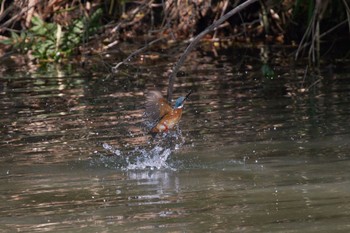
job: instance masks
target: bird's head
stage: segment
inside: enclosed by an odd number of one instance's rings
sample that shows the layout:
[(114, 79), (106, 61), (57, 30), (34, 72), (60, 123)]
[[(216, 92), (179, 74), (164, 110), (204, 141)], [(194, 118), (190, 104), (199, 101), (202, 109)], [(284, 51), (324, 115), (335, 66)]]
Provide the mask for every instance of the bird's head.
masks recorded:
[(174, 108), (176, 109), (183, 108), (184, 103), (185, 99), (185, 97), (180, 97), (176, 100)]
[(180, 97), (176, 100), (174, 108), (176, 109), (180, 109), (183, 108), (184, 103), (188, 98), (191, 93), (192, 93), (192, 89), (185, 97)]

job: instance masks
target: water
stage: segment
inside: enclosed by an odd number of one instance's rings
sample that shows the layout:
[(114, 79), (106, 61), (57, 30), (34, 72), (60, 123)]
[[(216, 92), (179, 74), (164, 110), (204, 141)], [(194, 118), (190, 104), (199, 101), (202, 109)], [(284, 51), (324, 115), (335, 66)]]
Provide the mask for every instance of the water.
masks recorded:
[(146, 134), (143, 116), (144, 92), (154, 88), (165, 90), (167, 85), (166, 72), (171, 66), (169, 57), (162, 57), (157, 61), (148, 61), (135, 67), (129, 66), (124, 72), (114, 75), (91, 69), (48, 67), (42, 71), (2, 70), (0, 81), (0, 191), (1, 195), (0, 214), (0, 232), (208, 232), (348, 232), (350, 228), (350, 176), (348, 170), (350, 163), (349, 147), (350, 135), (350, 84), (348, 63), (325, 64), (319, 74), (304, 73), (307, 65), (292, 63), (281, 48), (276, 48), (269, 62), (276, 75), (273, 79), (262, 77), (262, 62), (257, 59), (259, 51), (226, 49), (217, 51), (218, 57), (202, 48), (187, 61), (184, 75), (176, 80), (174, 98), (194, 90), (186, 106), (179, 129), (173, 133), (153, 139)]

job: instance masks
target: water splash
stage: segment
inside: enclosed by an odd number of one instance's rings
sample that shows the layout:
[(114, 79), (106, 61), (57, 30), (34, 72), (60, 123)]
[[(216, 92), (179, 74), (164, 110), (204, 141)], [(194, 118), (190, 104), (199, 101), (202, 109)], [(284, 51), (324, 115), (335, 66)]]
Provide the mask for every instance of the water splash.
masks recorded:
[(172, 152), (181, 148), (184, 143), (184, 138), (183, 138), (180, 130), (163, 135), (161, 135), (152, 142), (145, 146), (140, 147), (136, 147), (130, 151), (124, 152), (120, 150), (115, 148), (107, 143), (103, 143), (103, 148), (113, 154), (113, 156), (108, 156), (110, 158), (105, 158), (106, 156), (101, 156), (101, 160), (108, 168), (110, 163), (114, 163), (114, 167), (119, 168), (126, 171), (131, 170), (154, 170), (167, 169), (176, 170), (176, 168), (171, 167), (167, 161)]
[[(137, 156), (135, 161), (130, 161), (130, 159), (128, 159), (128, 164), (126, 168), (127, 170), (146, 169), (148, 168), (152, 170), (155, 169), (170, 168), (166, 161), (171, 153), (171, 150), (168, 148), (163, 148), (159, 146), (155, 146), (155, 147), (150, 149), (150, 150), (139, 148), (135, 148), (135, 150), (130, 153), (134, 155), (136, 154), (140, 154)], [(131, 157), (126, 157), (129, 158)]]

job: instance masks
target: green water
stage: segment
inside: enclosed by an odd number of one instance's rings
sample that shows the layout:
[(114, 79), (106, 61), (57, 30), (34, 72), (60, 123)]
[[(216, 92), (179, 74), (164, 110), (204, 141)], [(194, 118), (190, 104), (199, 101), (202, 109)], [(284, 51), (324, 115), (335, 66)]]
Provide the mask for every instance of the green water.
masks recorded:
[(172, 66), (166, 58), (128, 68), (122, 73), (114, 75), (82, 68), (64, 69), (50, 69), (32, 72), (25, 72), (14, 69), (2, 71), (0, 79), (0, 198), (0, 232), (263, 232), (348, 232), (350, 228), (350, 153), (350, 80), (348, 63), (325, 64), (318, 75), (304, 74), (306, 64), (292, 64), (287, 56), (279, 55), (271, 59), (270, 64), (276, 75), (273, 79), (262, 77), (262, 65), (256, 58), (259, 51), (234, 51), (241, 56), (233, 56), (231, 51), (219, 51), (219, 57), (199, 51), (191, 55), (197, 59), (189, 59), (185, 68), (188, 72), (176, 80), (174, 98), (194, 90), (188, 101), (178, 131), (171, 135), (164, 135), (153, 140), (146, 134), (143, 122), (144, 92), (156, 88), (165, 92), (167, 83), (166, 72)]

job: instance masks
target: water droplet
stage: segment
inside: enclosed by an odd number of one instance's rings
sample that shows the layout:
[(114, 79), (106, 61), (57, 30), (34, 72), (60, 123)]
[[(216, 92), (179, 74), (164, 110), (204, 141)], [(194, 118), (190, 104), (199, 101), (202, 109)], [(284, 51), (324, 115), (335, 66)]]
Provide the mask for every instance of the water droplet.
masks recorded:
[(114, 151), (114, 153), (115, 155), (120, 156), (121, 155), (121, 151), (117, 149)]

